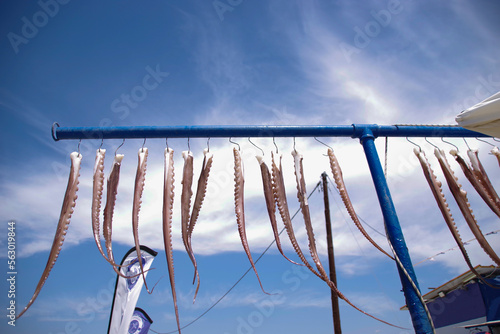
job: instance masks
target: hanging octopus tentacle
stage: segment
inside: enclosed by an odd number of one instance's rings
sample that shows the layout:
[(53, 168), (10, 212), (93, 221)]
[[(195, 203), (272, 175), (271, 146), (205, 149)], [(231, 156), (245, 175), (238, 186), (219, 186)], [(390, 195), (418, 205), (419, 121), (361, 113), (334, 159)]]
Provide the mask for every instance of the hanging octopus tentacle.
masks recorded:
[(112, 248), (112, 224), (114, 211), (114, 207), (116, 202), (118, 183), (119, 185), (119, 177), (121, 165), (124, 155), (120, 154), (116, 154), (114, 160), (110, 174), (107, 181), (107, 191), (106, 204), (104, 210), (104, 214), (103, 233), (105, 241), (105, 245), (108, 255), (109, 261), (115, 262), (113, 253)]
[(276, 204), (274, 198), (272, 186), (272, 179), (271, 174), (266, 164), (261, 156), (256, 156), (260, 166), (262, 177), (264, 195), (267, 209), (273, 231), (276, 244), (279, 251), (285, 259), (293, 264), (302, 265), (289, 259), (284, 253), (281, 245), (277, 223), (276, 218)]
[[(103, 230), (103, 234), (105, 241), (105, 245), (108, 256), (107, 261), (112, 265), (115, 272), (119, 276), (127, 279), (136, 277), (142, 275), (140, 273), (130, 276), (123, 275), (117, 268), (126, 267), (126, 265), (121, 265), (115, 262), (112, 247), (112, 227), (114, 208), (116, 201), (117, 192), (121, 162), (124, 156), (121, 154), (116, 154), (114, 160), (107, 182), (107, 191), (106, 204), (104, 209)], [(144, 272), (150, 271), (149, 269)]]
[(453, 195), (469, 227), (483, 249), (497, 265), (500, 265), (500, 259), (488, 242), (481, 231), (470, 207), (470, 203), (468, 201), (466, 191), (463, 190), (447, 161), (442, 150), (435, 149), (434, 152), (436, 157), (437, 157), (446, 179), (451, 192)]
[(103, 191), (104, 181), (104, 164), (105, 154), (106, 150), (99, 148), (96, 152), (96, 156), (95, 161), (93, 177), (93, 190), (91, 210), (92, 223), (92, 227), (94, 239), (100, 253), (106, 261), (110, 262), (109, 258), (105, 254), (102, 247), (100, 237), (100, 221), (101, 203)]
[[(192, 244), (191, 240), (193, 231), (199, 215), (205, 196), (207, 188), (209, 174), (213, 161), (213, 154), (206, 149), (204, 151), (204, 157), (203, 161), (202, 168), (198, 182), (197, 189), (194, 202), (193, 207), (188, 226), (187, 237), (188, 244), (194, 259), (194, 254), (192, 248)], [(195, 274), (195, 276), (193, 279), (193, 285), (197, 278), (197, 285), (195, 293), (193, 300), (193, 304), (196, 299), (197, 294), (200, 286), (200, 279), (197, 267), (196, 261), (194, 260)]]
[(183, 151), (182, 153), (184, 160), (184, 164), (182, 184), (181, 203), (181, 228), (182, 238), (185, 248), (192, 263), (195, 271), (193, 283), (197, 278), (198, 282), (193, 301), (194, 303), (198, 290), (200, 281), (197, 267), (197, 263), (191, 245), (191, 240), (189, 235), (190, 223), (190, 219), (191, 199), (193, 194), (192, 190), (193, 176), (194, 173), (193, 168), (193, 154), (189, 151)]
[(383, 249), (371, 238), (362, 225), (355, 211), (351, 201), (348, 194), (343, 178), (342, 171), (339, 163), (332, 149), (328, 148), (328, 155), (329, 157), (331, 170), (335, 181), (336, 186), (339, 191), (342, 200), (352, 220), (356, 226), (366, 239), (374, 246), (383, 253), (393, 260), (395, 259)]
[(304, 255), (296, 239), (291, 220), (288, 207), (285, 188), (281, 162), (281, 155), (280, 160), (279, 169), (274, 160), (274, 155), (272, 152), (272, 179), (273, 193), (278, 209), (291, 243), (294, 249), (298, 256), (307, 268), (314, 274), (321, 279), (324, 280), (324, 279), (311, 265), (307, 260)]
[(309, 247), (310, 253), (322, 278), (336, 295), (358, 311), (370, 317), (383, 323), (395, 327), (402, 328), (378, 318), (364, 311), (355, 305), (341, 293), (333, 282), (329, 278), (320, 260), (317, 252), (315, 239), (310, 214), (307, 198), (306, 186), (302, 162), (303, 158), (295, 149), (292, 152), (294, 159), (295, 172), (297, 184), (297, 196), (299, 201), (305, 224), (309, 242)]
[(193, 231), (199, 215), (206, 193), (207, 189), (208, 179), (211, 167), (213, 163), (213, 154), (206, 149), (204, 151), (204, 158), (200, 175), (198, 182), (197, 191), (196, 193), (189, 225), (188, 230), (188, 234), (190, 240)]
[(318, 271), (325, 280), (329, 278), (321, 263), (317, 252), (314, 234), (312, 226), (306, 192), (306, 186), (305, 182), (302, 162), (303, 158), (296, 150), (292, 150), (292, 154), (294, 158), (294, 163), (297, 187), (297, 197), (299, 201), (301, 210), (305, 224), (307, 234), (309, 243), (309, 250), (312, 258), (318, 270)]
[(21, 317), (29, 308), (33, 303), (39, 294), (49, 275), (58, 257), (65, 239), (65, 238), (76, 203), (79, 180), (78, 181), (82, 156), (79, 152), (72, 152), (70, 156), (71, 160), (71, 167), (69, 177), (58, 224), (47, 263), (45, 268), (37, 285), (34, 293), (27, 305), (17, 316), (17, 318)]
[(233, 147), (234, 159), (234, 176), (235, 185), (234, 192), (235, 208), (235, 212), (237, 220), (238, 230), (243, 247), (253, 269), (259, 282), (261, 288), (263, 292), (269, 295), (270, 293), (266, 292), (264, 289), (256, 268), (250, 251), (246, 235), (245, 221), (244, 208), (244, 174), (243, 165), (239, 150)]
[(487, 192), (495, 204), (498, 210), (500, 210), (500, 199), (491, 182), (482, 164), (479, 159), (478, 154), (478, 150), (468, 150), (468, 155), (471, 162), (472, 171), (475, 175), (481, 184)]
[(496, 157), (500, 167), (500, 149), (499, 151), (498, 147), (494, 147), (491, 151), (491, 155), (492, 154)]
[(425, 177), (446, 223), (462, 254), (466, 263), (471, 271), (473, 273), (484, 283), (493, 288), (499, 288), (492, 285), (485, 280), (475, 269), (471, 262), (453, 218), (444, 194), (442, 191), (442, 184), (437, 179), (425, 155), (425, 153), (415, 148), (414, 152), (420, 163)]
[(477, 174), (472, 171), (468, 163), (462, 157), (457, 150), (453, 149), (454, 150), (450, 150), (450, 153), (455, 159), (460, 166), (464, 174), (474, 188), (484, 201), (497, 216), (500, 217), (500, 208), (497, 204), (494, 198), (492, 198), (490, 194), (483, 185), (479, 178)]
[(172, 219), (173, 213), (174, 191), (174, 171), (173, 150), (168, 148), (165, 151), (164, 183), (163, 210), (163, 237), (170, 282), (178, 330), (179, 334), (181, 333), (176, 292), (175, 288), (174, 265), (172, 239)]
[(148, 149), (143, 146), (138, 152), (138, 164), (135, 181), (132, 214), (132, 225), (134, 241), (137, 255), (137, 258), (140, 265), (140, 273), (143, 278), (146, 290), (150, 295), (153, 291), (149, 291), (146, 281), (145, 277), (145, 273), (143, 265), (143, 261), (141, 259), (141, 254), (138, 231), (139, 219), (139, 213), (141, 206), (142, 200), (141, 200), (144, 188), (145, 182), (145, 177), (147, 165)]

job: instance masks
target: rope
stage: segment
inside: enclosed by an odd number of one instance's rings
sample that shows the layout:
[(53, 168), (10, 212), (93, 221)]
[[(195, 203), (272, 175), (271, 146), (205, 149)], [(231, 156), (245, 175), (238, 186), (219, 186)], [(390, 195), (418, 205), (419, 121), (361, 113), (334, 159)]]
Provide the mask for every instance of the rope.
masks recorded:
[[(244, 274), (213, 304), (209, 308), (196, 318), (190, 322), (186, 325), (180, 328), (182, 330), (188, 327), (203, 317), (225, 298), (240, 282), (253, 268), (250, 266)], [(256, 265), (259, 261), (272, 246), (275, 242), (274, 238), (267, 247), (254, 262)], [(171, 334), (179, 332), (177, 329), (169, 332), (164, 333), (158, 332), (150, 328), (150, 331), (159, 334)], [(308, 200), (318, 188), (320, 184), (319, 182), (311, 192), (308, 197)], [(292, 221), (300, 211), (300, 207), (294, 214), (291, 218)], [(285, 229), (284, 227), (278, 234), (281, 235)]]

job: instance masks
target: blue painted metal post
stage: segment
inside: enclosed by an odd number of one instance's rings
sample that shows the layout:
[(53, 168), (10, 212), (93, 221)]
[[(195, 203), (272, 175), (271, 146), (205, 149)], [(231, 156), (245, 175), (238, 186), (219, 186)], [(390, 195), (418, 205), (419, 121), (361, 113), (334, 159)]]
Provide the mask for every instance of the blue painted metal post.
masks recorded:
[[(360, 139), (363, 146), (383, 215), (388, 237), (396, 253), (404, 267), (415, 284), (418, 289), (418, 284), (401, 228), (382, 167), (374, 142), (375, 137), (369, 129), (366, 129)], [(398, 266), (399, 275), (401, 280), (406, 301), (412, 320), (416, 334), (432, 334), (432, 327), (422, 304), (416, 292), (407, 278), (405, 274)]]

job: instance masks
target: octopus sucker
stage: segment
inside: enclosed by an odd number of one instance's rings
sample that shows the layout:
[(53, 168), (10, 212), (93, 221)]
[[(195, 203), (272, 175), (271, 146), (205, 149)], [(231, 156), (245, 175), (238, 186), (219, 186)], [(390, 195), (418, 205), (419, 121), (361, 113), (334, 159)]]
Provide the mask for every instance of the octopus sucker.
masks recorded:
[(354, 209), (354, 207), (349, 197), (343, 178), (342, 169), (341, 171), (340, 165), (332, 149), (329, 148), (327, 153), (328, 153), (330, 164), (331, 169), (335, 182), (336, 186), (339, 191), (342, 200), (352, 220), (356, 226), (366, 239), (381, 252), (393, 260), (395, 259), (383, 249), (371, 238), (362, 225)]
[(477, 222), (474, 216), (468, 200), (466, 191), (462, 189), (462, 188), (448, 163), (442, 150), (435, 149), (434, 153), (438, 160), (451, 192), (455, 199), (469, 227), (477, 240), (483, 249), (497, 265), (500, 265), (500, 259), (488, 242), (481, 231)]
[(471, 271), (482, 281), (489, 286), (497, 288), (486, 281), (475, 269), (471, 262), (457, 227), (453, 218), (444, 194), (442, 191), (442, 184), (437, 179), (425, 155), (425, 153), (415, 148), (414, 152), (420, 163), (425, 177), (427, 181), (444, 219), (463, 256), (466, 263)]
[(244, 208), (244, 175), (243, 164), (239, 150), (233, 147), (234, 159), (234, 176), (235, 186), (234, 190), (235, 208), (235, 212), (237, 220), (238, 230), (243, 247), (253, 269), (259, 282), (261, 288), (263, 292), (269, 295), (271, 294), (267, 292), (264, 289), (253, 260), (249, 247), (246, 235), (245, 221)]
[(303, 164), (302, 163), (303, 157), (294, 148), (292, 155), (294, 159), (294, 163), (297, 186), (297, 197), (299, 201), (305, 224), (309, 242), (309, 247), (310, 253), (322, 278), (336, 295), (358, 311), (370, 317), (383, 323), (394, 327), (401, 328), (401, 327), (392, 324), (376, 317), (364, 311), (355, 305), (341, 293), (333, 282), (329, 278), (320, 260), (317, 252), (314, 234), (307, 199), (306, 184), (304, 176)]
[(292, 263), (298, 265), (302, 265), (289, 259), (284, 253), (281, 245), (277, 223), (276, 218), (276, 205), (273, 192), (272, 177), (268, 167), (264, 161), (262, 156), (257, 156), (261, 171), (263, 186), (263, 190), (267, 209), (273, 231), (274, 236), (277, 247), (279, 251), (285, 259)]
[(195, 271), (193, 283), (197, 278), (198, 282), (193, 303), (194, 303), (199, 287), (199, 276), (197, 268), (197, 263), (191, 245), (191, 241), (189, 233), (190, 227), (190, 221), (191, 199), (193, 194), (192, 187), (194, 173), (193, 166), (193, 154), (189, 151), (183, 151), (182, 154), (184, 159), (184, 163), (182, 183), (181, 204), (181, 228), (182, 238), (185, 248), (192, 263)]
[(463, 158), (457, 150), (454, 149), (449, 152), (455, 159), (460, 166), (464, 174), (476, 191), (480, 196), (483, 200), (498, 217), (500, 217), (500, 208), (495, 200), (487, 190), (482, 181), (478, 178), (478, 174), (473, 172), (471, 168), (467, 162)]
[[(145, 177), (147, 165), (148, 149), (143, 146), (138, 152), (138, 165), (136, 173), (135, 183), (134, 188), (133, 205), (132, 212), (132, 225), (134, 241), (138, 260), (141, 259), (141, 254), (139, 238), (138, 232), (139, 218), (139, 213), (141, 206), (142, 200), (141, 200), (144, 188), (145, 182)], [(145, 288), (150, 295), (153, 292), (148, 289), (144, 273), (143, 261), (138, 261), (140, 265), (140, 269), (144, 282)]]
[(71, 162), (71, 167), (69, 177), (58, 224), (47, 263), (45, 268), (37, 285), (34, 293), (27, 305), (17, 316), (18, 319), (26, 312), (33, 303), (39, 294), (49, 275), (58, 257), (61, 250), (74, 208), (76, 204), (77, 195), (79, 180), (79, 173), (82, 159), (82, 155), (78, 152), (73, 152), (70, 154)]
[(500, 212), (500, 199), (493, 186), (482, 164), (479, 159), (478, 154), (478, 150), (468, 150), (467, 154), (468, 154), (470, 161), (471, 161), (472, 171), (478, 180), (481, 185), (482, 185), (497, 208)]
[(174, 191), (174, 165), (173, 156), (174, 150), (167, 148), (165, 151), (165, 155), (163, 203), (163, 209), (162, 213), (163, 223), (163, 237), (170, 282), (178, 330), (179, 334), (181, 333), (175, 285), (174, 265), (172, 239), (172, 219), (173, 213)]
[(293, 226), (291, 220), (287, 201), (286, 196), (286, 192), (284, 183), (284, 179), (282, 171), (281, 156), (280, 157), (279, 169), (277, 165), (276, 165), (274, 157), (274, 153), (272, 153), (272, 163), (271, 167), (272, 171), (272, 181), (273, 193), (278, 209), (291, 243), (294, 249), (298, 256), (306, 267), (314, 274), (318, 277), (324, 280), (324, 279), (310, 264), (305, 257), (299, 245), (294, 233)]

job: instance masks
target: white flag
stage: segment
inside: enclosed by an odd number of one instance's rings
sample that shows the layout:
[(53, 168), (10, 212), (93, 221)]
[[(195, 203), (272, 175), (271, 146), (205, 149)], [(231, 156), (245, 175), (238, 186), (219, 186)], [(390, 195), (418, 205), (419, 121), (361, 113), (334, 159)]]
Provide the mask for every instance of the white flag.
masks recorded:
[[(135, 307), (144, 283), (142, 275), (131, 278), (124, 278), (117, 275), (117, 280), (108, 330), (108, 334), (128, 334), (129, 327), (134, 313)], [(121, 263), (124, 267), (120, 268), (120, 272), (126, 276), (135, 276), (141, 271), (135, 247), (133, 247), (125, 255)], [(140, 246), (141, 252), (141, 259), (145, 273), (144, 276), (147, 276), (147, 271), (150, 267), (157, 253), (146, 246)]]

